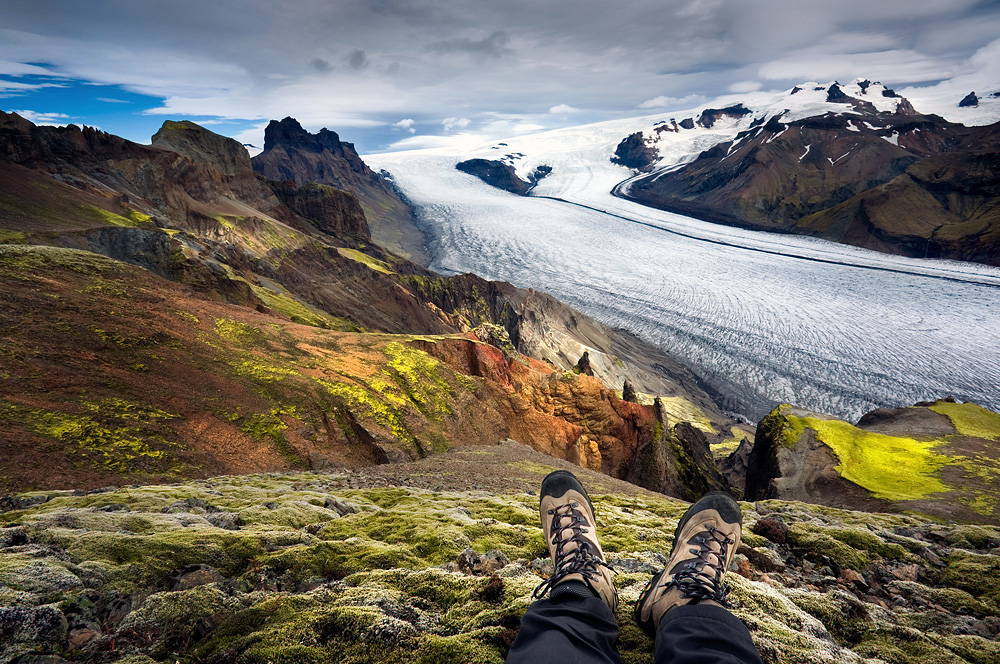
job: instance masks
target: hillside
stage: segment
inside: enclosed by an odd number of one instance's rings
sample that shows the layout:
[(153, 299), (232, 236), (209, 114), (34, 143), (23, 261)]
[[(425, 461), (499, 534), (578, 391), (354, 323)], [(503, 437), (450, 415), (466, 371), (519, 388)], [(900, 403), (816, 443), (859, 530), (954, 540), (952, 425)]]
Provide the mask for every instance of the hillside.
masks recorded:
[[(45, 661), (110, 662), (369, 662), (375, 660), (475, 664), (501, 662), (547, 563), (537, 515), (537, 486), (544, 474), (557, 467), (572, 468), (590, 490), (620, 596), (621, 651), (625, 662), (650, 662), (652, 643), (633, 622), (630, 608), (652, 571), (664, 563), (674, 526), (687, 505), (507, 442), (497, 445), (453, 451), (420, 461), (355, 471), (226, 477), (164, 486), (107, 487), (94, 492), (48, 491), (24, 495), (16, 509), (0, 515), (0, 621), (3, 631), (0, 661)], [(745, 530), (730, 582), (734, 611), (748, 626), (767, 664), (845, 663), (987, 664), (1000, 657), (999, 531), (991, 527), (944, 525), (913, 516), (873, 514), (773, 500), (743, 505)]]
[[(0, 403), (7, 489), (91, 487), (118, 481), (163, 481), (225, 473), (364, 465), (418, 458), (461, 444), (476, 445), (510, 437), (563, 458), (680, 495), (724, 483), (710, 459), (709, 444), (731, 437), (735, 421), (723, 416), (680, 364), (626, 334), (610, 330), (543, 294), (465, 275), (445, 279), (370, 243), (363, 213), (349, 192), (271, 183), (254, 175), (242, 146), (190, 123), (167, 122), (148, 148), (88, 129), (36, 127), (11, 114), (1, 137), (10, 161), (3, 184), (7, 213), (0, 261), (4, 395)], [(645, 404), (624, 402), (611, 386), (627, 381), (644, 394)], [(591, 359), (590, 376), (571, 371), (584, 353)], [(303, 199), (331, 203), (310, 207)]]

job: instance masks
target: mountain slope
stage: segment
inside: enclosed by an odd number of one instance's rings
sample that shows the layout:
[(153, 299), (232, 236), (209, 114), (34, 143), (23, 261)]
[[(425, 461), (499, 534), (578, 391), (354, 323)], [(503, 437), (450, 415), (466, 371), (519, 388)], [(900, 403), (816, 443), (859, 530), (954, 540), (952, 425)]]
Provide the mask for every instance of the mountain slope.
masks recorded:
[[(724, 483), (710, 459), (709, 444), (726, 436), (734, 422), (722, 415), (681, 365), (627, 335), (614, 332), (540, 293), (467, 275), (443, 278), (369, 243), (363, 214), (351, 195), (324, 185), (273, 184), (253, 174), (243, 147), (190, 123), (165, 123), (150, 148), (79, 128), (36, 128), (11, 114), (0, 142), (18, 163), (3, 163), (8, 217), (2, 218), (3, 336), (9, 349), (2, 376), (13, 398), (3, 400), (3, 442), (10, 464), (7, 480), (16, 486), (91, 486), (131, 477), (162, 480), (224, 472), (381, 463), (439, 452), (454, 444), (480, 444), (510, 436), (561, 457), (680, 494)], [(597, 375), (617, 386), (628, 380), (646, 394), (662, 396), (659, 408), (622, 401), (598, 379), (566, 371), (589, 349)], [(74, 247), (129, 262), (131, 266), (88, 253), (10, 243)], [(555, 366), (521, 356), (515, 347), (554, 362)], [(684, 420), (697, 428), (673, 431)], [(686, 487), (678, 476), (697, 478)]]
[(328, 185), (351, 192), (358, 198), (371, 225), (374, 241), (398, 254), (418, 262), (427, 262), (422, 237), (416, 227), (412, 210), (393, 188), (391, 181), (372, 171), (358, 155), (352, 144), (341, 141), (337, 133), (324, 128), (315, 135), (305, 131), (297, 121), (289, 117), (279, 121), (271, 121), (265, 130), (265, 140), (263, 152), (252, 159), (254, 171), (273, 181), (291, 181), (300, 186), (310, 184)]

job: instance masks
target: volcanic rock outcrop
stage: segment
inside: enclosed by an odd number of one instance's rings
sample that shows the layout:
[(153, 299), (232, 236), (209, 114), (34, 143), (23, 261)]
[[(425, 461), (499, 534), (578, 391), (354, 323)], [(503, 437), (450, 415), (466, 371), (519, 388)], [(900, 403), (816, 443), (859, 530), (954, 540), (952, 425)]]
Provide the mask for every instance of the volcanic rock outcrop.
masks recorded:
[(515, 194), (524, 196), (531, 192), (538, 182), (551, 173), (552, 167), (545, 165), (540, 165), (529, 175), (527, 180), (522, 179), (517, 173), (513, 163), (515, 158), (524, 155), (508, 155), (500, 160), (489, 160), (478, 158), (463, 161), (456, 164), (456, 169), (475, 176), (490, 185)]
[(880, 409), (865, 415), (855, 426), (832, 417), (807, 411), (781, 404), (759, 423), (753, 449), (747, 462), (745, 497), (749, 500), (777, 498), (875, 511), (914, 511), (951, 519), (1000, 523), (1000, 416), (975, 404), (945, 399), (899, 409)]
[(373, 240), (400, 255), (418, 260), (424, 259), (423, 238), (416, 227), (412, 210), (396, 191), (389, 180), (369, 168), (360, 157), (351, 143), (341, 141), (337, 133), (324, 128), (315, 134), (309, 133), (293, 118), (287, 117), (280, 121), (271, 121), (265, 129), (264, 151), (252, 159), (254, 171), (271, 180), (293, 182), (300, 187), (312, 183), (331, 186), (354, 194), (360, 202), (370, 227)]
[(616, 148), (615, 153), (611, 158), (612, 162), (623, 166), (641, 171), (647, 171), (658, 160), (658, 153), (655, 148), (647, 146), (642, 131), (631, 134), (622, 140)]

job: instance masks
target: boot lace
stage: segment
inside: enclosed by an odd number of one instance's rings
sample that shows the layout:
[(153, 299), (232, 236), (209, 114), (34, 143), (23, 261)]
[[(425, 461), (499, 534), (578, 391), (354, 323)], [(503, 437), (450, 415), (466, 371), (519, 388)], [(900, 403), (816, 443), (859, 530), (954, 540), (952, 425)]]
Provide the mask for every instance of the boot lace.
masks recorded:
[[(549, 509), (547, 513), (553, 516), (550, 532), (551, 542), (556, 547), (554, 572), (550, 577), (538, 585), (533, 592), (532, 599), (538, 599), (568, 576), (572, 574), (580, 574), (584, 579), (586, 584), (593, 589), (592, 580), (600, 574), (600, 568), (604, 567), (613, 571), (613, 567), (602, 559), (591, 541), (583, 536), (590, 531), (585, 526), (589, 525), (588, 519), (579, 509), (579, 503), (572, 502)], [(576, 543), (576, 548), (566, 552), (566, 546), (571, 543)], [(570, 531), (568, 536), (564, 536), (564, 531)]]
[[(671, 588), (680, 589), (682, 598), (695, 600), (694, 604), (704, 600), (713, 600), (727, 607), (732, 607), (726, 599), (730, 589), (722, 580), (725, 570), (728, 547), (736, 542), (711, 525), (706, 524), (706, 530), (689, 540), (687, 544), (697, 544), (699, 549), (691, 548), (690, 552), (698, 556), (682, 563), (672, 572), (673, 578), (663, 586), (668, 593)], [(712, 542), (717, 543), (721, 549), (717, 552), (709, 546)]]

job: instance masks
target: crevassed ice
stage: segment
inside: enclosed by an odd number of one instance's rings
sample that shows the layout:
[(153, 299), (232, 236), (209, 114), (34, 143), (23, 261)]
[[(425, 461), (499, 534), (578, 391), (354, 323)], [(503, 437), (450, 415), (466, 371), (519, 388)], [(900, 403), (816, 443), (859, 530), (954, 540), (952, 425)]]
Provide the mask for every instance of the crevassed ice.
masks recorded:
[[(716, 225), (634, 204), (609, 193), (631, 173), (608, 162), (618, 140), (635, 130), (623, 121), (508, 140), (502, 152), (522, 152), (521, 167), (549, 164), (554, 170), (527, 199), (499, 191), (453, 168), (458, 160), (476, 156), (498, 158), (491, 146), (459, 155), (437, 150), (366, 156), (373, 169), (386, 169), (417, 208), (434, 257), (431, 268), (444, 273), (470, 272), (547, 292), (608, 325), (626, 328), (685, 362), (723, 397), (727, 410), (755, 421), (780, 401), (854, 420), (875, 407), (897, 407), (950, 394), (1000, 411), (1000, 270), (976, 264), (896, 257), (810, 238), (753, 232)], [(668, 153), (678, 163), (726, 137), (695, 129), (687, 136), (676, 136)]]

